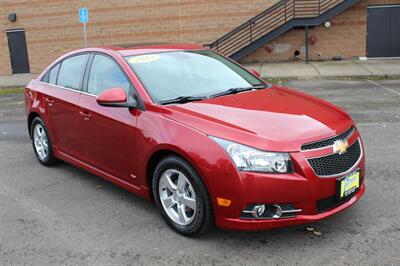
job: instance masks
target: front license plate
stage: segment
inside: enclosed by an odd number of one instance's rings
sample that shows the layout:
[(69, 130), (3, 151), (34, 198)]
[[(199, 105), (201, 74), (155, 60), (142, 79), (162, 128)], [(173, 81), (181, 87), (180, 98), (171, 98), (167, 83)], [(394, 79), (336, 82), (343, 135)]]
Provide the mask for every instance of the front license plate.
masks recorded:
[(345, 177), (339, 181), (339, 196), (338, 194), (340, 200), (346, 197), (355, 192), (360, 185), (360, 171), (358, 170), (354, 172)]

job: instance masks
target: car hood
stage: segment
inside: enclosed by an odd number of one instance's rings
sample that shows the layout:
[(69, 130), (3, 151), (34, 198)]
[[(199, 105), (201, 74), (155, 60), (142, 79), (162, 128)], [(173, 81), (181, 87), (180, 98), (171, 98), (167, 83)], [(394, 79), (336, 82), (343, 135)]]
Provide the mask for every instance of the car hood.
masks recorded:
[(274, 151), (299, 151), (302, 144), (334, 136), (349, 128), (353, 122), (347, 114), (336, 106), (315, 97), (293, 90), (278, 86), (256, 91), (247, 92), (183, 104), (163, 106), (164, 116), (201, 131), (206, 134), (240, 143), (265, 150)]

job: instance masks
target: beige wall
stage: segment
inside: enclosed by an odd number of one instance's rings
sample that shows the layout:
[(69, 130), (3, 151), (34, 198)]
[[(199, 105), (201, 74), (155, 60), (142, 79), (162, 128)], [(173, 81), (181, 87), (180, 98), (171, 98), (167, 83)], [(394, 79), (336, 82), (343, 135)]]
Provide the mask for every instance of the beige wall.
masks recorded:
[[(25, 28), (31, 72), (38, 73), (53, 60), (65, 52), (82, 47), (83, 43), (83, 35), (82, 26), (78, 21), (78, 9), (83, 6), (88, 7), (90, 20), (88, 27), (89, 45), (93, 46), (126, 43), (155, 41), (170, 42), (192, 42), (201, 44), (210, 42), (271, 5), (277, 0), (122, 0), (104, 1), (106, 0), (97, 0), (83, 1), (77, 0), (0, 0), (0, 74), (11, 74), (10, 60), (8, 52), (8, 46), (5, 29)], [(17, 22), (12, 23), (6, 20), (9, 12), (17, 12)]]
[[(367, 8), (367, 6), (394, 3), (400, 3), (400, 0), (364, 0), (330, 20), (331, 24), (331, 28), (326, 28), (322, 25), (309, 30), (309, 36), (314, 42), (309, 44), (309, 56), (311, 60), (331, 60), (335, 55), (347, 59), (366, 55)], [(241, 60), (242, 63), (259, 62), (267, 62), (286, 61), (294, 59), (294, 53), (296, 50), (300, 51), (300, 59), (304, 61), (305, 49), (305, 38), (304, 29), (293, 29), (253, 52)], [(319, 52), (322, 56), (317, 56)]]
[(0, 4), (0, 15), (1, 13), (0, 20), (0, 75), (9, 72), (9, 65), (10, 65), (8, 52), (8, 48), (6, 35), (4, 31), (5, 27), (4, 22), (4, 18), (1, 18), (1, 16), (6, 16), (5, 13), (3, 4)]

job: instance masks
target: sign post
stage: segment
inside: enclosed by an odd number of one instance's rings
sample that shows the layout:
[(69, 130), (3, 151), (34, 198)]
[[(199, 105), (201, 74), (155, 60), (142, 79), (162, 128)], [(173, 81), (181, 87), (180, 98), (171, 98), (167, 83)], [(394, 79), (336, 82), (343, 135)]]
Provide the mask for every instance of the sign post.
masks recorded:
[(84, 33), (84, 44), (86, 48), (88, 46), (87, 37), (87, 28), (86, 24), (87, 24), (89, 20), (88, 9), (86, 8), (80, 8), (79, 11), (79, 19), (80, 23), (83, 23)]

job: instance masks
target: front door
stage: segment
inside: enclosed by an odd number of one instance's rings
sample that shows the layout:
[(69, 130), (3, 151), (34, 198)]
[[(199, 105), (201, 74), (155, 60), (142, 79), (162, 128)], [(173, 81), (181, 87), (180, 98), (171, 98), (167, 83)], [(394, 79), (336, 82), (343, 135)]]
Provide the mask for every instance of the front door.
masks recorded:
[(11, 64), (13, 74), (30, 73), (30, 69), (29, 64), (27, 48), (25, 34), (25, 32), (22, 28), (17, 30), (8, 30), (7, 33), (8, 42)]
[(80, 103), (82, 116), (84, 123), (81, 129), (82, 142), (85, 146), (87, 163), (118, 178), (122, 179), (131, 183), (135, 184), (136, 151), (135, 142), (137, 117), (134, 111), (127, 108), (106, 107), (98, 105), (96, 101), (98, 95), (107, 89), (119, 87), (125, 89), (127, 94), (131, 93), (132, 87), (124, 73), (117, 63), (111, 58), (105, 55), (95, 53), (87, 82), (87, 93), (82, 94)]
[(368, 7), (367, 43), (367, 57), (400, 57), (400, 5), (388, 5), (386, 6), (374, 6)]

